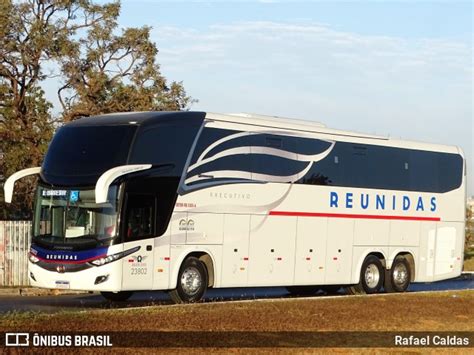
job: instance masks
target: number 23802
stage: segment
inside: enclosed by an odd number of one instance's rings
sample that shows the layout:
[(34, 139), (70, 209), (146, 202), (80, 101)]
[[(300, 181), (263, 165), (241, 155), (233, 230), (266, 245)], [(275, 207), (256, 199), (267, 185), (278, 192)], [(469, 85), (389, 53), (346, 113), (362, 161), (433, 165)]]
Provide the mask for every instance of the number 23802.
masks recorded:
[(141, 267), (134, 267), (132, 268), (131, 269), (131, 275), (143, 275), (147, 274), (147, 268)]

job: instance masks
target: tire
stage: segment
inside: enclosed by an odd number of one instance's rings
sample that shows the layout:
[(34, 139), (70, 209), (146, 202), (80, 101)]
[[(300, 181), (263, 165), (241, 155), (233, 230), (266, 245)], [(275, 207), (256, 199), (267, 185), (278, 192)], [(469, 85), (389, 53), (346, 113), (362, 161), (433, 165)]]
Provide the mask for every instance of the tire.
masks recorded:
[(101, 292), (102, 296), (106, 299), (110, 301), (117, 302), (122, 302), (127, 300), (132, 296), (133, 292), (131, 291), (121, 291), (119, 292)]
[(381, 262), (377, 257), (373, 255), (369, 255), (364, 261), (362, 265), (359, 284), (348, 287), (347, 290), (349, 294), (372, 294), (380, 292), (384, 284), (384, 280), (385, 272), (383, 266)]
[(308, 296), (316, 294), (319, 290), (319, 287), (313, 286), (287, 286), (286, 289), (291, 295), (298, 296)]
[(182, 263), (178, 276), (177, 285), (176, 289), (170, 291), (169, 294), (174, 303), (192, 303), (199, 302), (206, 292), (208, 283), (208, 273), (205, 265), (198, 259), (194, 257), (189, 257)]
[(384, 284), (384, 288), (387, 293), (398, 292), (405, 292), (409, 286), (411, 278), (411, 273), (410, 266), (407, 260), (403, 257), (400, 256), (395, 258), (395, 259), (390, 270), (386, 270), (385, 280)]

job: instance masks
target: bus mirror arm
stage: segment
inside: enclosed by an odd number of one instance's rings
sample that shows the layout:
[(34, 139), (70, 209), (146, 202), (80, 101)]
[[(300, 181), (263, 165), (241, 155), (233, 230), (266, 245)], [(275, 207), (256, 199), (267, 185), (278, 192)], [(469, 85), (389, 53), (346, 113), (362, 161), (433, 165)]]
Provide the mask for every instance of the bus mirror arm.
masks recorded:
[(14, 185), (16, 181), (24, 177), (32, 175), (39, 174), (41, 170), (41, 167), (32, 167), (34, 168), (29, 168), (21, 170), (13, 174), (5, 181), (4, 188), (4, 198), (6, 203), (11, 203), (14, 189)]
[(105, 203), (107, 200), (108, 191), (109, 187), (115, 179), (121, 176), (129, 174), (138, 171), (150, 169), (152, 166), (152, 164), (135, 164), (131, 165), (126, 165), (118, 166), (108, 170), (101, 175), (98, 180), (96, 184), (95, 191), (95, 199), (97, 204), (101, 203)]

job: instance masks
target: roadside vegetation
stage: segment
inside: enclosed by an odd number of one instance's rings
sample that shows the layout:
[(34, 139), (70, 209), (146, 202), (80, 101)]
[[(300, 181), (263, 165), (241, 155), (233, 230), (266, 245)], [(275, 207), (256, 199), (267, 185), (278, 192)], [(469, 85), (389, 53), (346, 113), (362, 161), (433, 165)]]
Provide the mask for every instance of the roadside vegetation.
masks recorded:
[(463, 270), (466, 271), (474, 272), (474, 248), (472, 245), (471, 247), (465, 250), (464, 257), (464, 266)]
[(464, 266), (463, 271), (474, 271), (474, 221), (472, 211), (469, 207), (466, 210), (466, 230), (465, 245), (464, 262)]
[[(13, 331), (18, 330), (34, 332), (57, 331), (93, 332), (124, 331), (186, 331), (304, 331), (474, 331), (474, 290), (421, 293), (353, 296), (301, 298), (229, 302), (211, 302), (196, 304), (154, 306), (139, 308), (128, 308), (105, 310), (70, 311), (53, 314), (47, 314), (35, 312), (20, 312), (8, 313), (0, 316), (0, 331)], [(379, 310), (378, 316), (369, 316), (373, 310)]]

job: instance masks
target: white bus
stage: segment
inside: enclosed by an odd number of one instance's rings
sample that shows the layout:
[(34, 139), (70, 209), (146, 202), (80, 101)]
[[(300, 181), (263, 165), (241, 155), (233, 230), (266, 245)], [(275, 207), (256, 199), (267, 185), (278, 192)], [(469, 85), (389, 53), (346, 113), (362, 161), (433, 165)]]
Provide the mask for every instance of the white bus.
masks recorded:
[(42, 166), (16, 172), (5, 183), (6, 202), (12, 201), (14, 181), (28, 175), (39, 174), (29, 266), (30, 283), (36, 287), (99, 291), (110, 300), (125, 300), (136, 290), (169, 290), (174, 302), (196, 302), (202, 298), (207, 288), (285, 286), (290, 292), (311, 293), (319, 289), (345, 287), (353, 293), (404, 292), (411, 282), (428, 282), (457, 277), (462, 271), (464, 240), (466, 180), (465, 164), (462, 151), (458, 147), (420, 143), (330, 129), (319, 123), (254, 115), (228, 115), (200, 112), (143, 112), (106, 115), (79, 119), (60, 128), (52, 140)]

